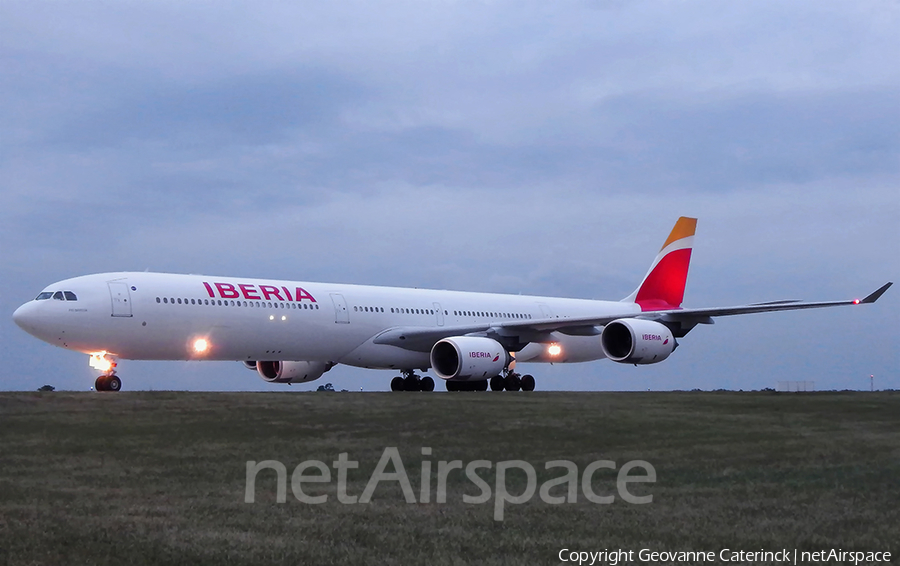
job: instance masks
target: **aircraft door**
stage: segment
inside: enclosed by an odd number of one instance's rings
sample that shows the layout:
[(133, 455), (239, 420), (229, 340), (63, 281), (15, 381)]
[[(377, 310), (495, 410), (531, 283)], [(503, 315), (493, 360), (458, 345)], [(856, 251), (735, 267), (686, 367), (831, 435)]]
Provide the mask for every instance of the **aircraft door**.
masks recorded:
[(444, 324), (444, 314), (440, 304), (434, 301), (433, 306), (435, 310), (437, 322), (437, 326), (442, 327)]
[(129, 288), (127, 282), (116, 281), (108, 282), (111, 299), (111, 307), (112, 309), (111, 316), (116, 317), (132, 317), (132, 309)]
[(349, 312), (344, 298), (341, 294), (335, 293), (330, 294), (335, 310), (335, 322), (349, 324)]

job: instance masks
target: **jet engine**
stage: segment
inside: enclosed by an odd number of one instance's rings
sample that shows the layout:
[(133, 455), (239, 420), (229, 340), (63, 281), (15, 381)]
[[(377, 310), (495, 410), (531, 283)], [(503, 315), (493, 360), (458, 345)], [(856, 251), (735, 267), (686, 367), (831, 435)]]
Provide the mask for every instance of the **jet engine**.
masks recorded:
[(619, 319), (609, 323), (604, 327), (600, 339), (603, 351), (607, 358), (618, 363), (647, 364), (657, 363), (664, 360), (673, 352), (677, 345), (670, 329), (663, 324), (653, 321), (637, 319)]
[(511, 360), (509, 354), (501, 344), (491, 338), (462, 336), (446, 338), (439, 341), (432, 348), (430, 358), (432, 368), (439, 377), (446, 380), (483, 380), (499, 375), (506, 367)]
[[(263, 380), (274, 383), (304, 383), (316, 380), (333, 367), (332, 363), (313, 361), (257, 361), (254, 365), (258, 373)], [(244, 362), (248, 368), (253, 369), (250, 362)]]

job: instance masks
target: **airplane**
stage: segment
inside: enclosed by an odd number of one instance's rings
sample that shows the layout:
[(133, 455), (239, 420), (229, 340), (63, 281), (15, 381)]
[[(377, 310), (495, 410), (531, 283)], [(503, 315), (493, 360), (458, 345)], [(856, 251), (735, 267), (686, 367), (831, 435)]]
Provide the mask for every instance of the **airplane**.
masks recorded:
[(90, 365), (101, 372), (93, 387), (98, 391), (120, 391), (122, 383), (116, 372), (118, 360), (224, 360), (241, 362), (267, 382), (287, 384), (313, 382), (337, 364), (397, 371), (390, 384), (393, 391), (433, 391), (435, 379), (415, 373), (432, 370), (449, 391), (477, 390), (533, 391), (535, 377), (515, 371), (517, 362), (570, 363), (607, 359), (624, 364), (656, 364), (670, 357), (683, 337), (698, 324), (713, 324), (713, 317), (873, 303), (893, 284), (889, 282), (862, 299), (819, 302), (777, 301), (730, 307), (682, 308), (697, 219), (680, 217), (636, 290), (619, 302), (565, 298), (145, 272), (102, 273), (71, 278), (50, 285), (13, 313), (14, 322), (28, 333), (51, 344), (90, 355)]

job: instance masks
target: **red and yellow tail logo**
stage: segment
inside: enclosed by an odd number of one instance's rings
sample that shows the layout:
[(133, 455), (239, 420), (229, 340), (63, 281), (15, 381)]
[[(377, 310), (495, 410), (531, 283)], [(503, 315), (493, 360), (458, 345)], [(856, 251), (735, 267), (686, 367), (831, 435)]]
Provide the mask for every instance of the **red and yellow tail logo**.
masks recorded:
[(679, 308), (683, 300), (697, 220), (696, 218), (680, 217), (677, 222), (638, 289), (625, 300), (635, 302), (641, 306), (642, 311), (670, 310)]

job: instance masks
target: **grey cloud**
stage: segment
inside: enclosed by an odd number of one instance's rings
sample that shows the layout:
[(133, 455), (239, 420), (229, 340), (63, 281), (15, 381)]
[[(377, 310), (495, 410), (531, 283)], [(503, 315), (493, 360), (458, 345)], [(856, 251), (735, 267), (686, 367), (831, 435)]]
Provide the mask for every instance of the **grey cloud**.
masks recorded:
[(806, 183), (824, 176), (897, 173), (900, 162), (900, 90), (875, 90), (814, 93), (804, 92), (785, 94), (740, 94), (732, 98), (714, 100), (701, 96), (694, 100), (681, 99), (675, 103), (669, 98), (619, 99), (596, 110), (613, 117), (621, 136), (637, 140), (638, 148), (630, 154), (632, 166), (645, 155), (660, 161), (648, 164), (671, 175), (677, 173), (681, 185), (689, 186), (692, 182), (703, 188), (737, 186), (744, 184), (784, 182)]
[(144, 77), (107, 77), (102, 86), (110, 103), (62, 122), (62, 129), (49, 134), (50, 140), (81, 147), (100, 145), (114, 145), (133, 140), (166, 140), (174, 150), (198, 147), (220, 147), (235, 144), (250, 145), (282, 142), (295, 130), (318, 130), (333, 125), (344, 105), (363, 96), (363, 87), (335, 73), (313, 68), (300, 68), (247, 76), (243, 75), (200, 85), (159, 83)]

